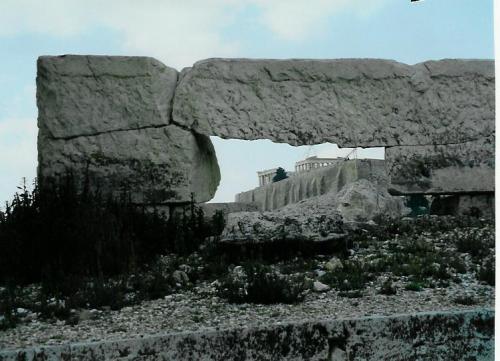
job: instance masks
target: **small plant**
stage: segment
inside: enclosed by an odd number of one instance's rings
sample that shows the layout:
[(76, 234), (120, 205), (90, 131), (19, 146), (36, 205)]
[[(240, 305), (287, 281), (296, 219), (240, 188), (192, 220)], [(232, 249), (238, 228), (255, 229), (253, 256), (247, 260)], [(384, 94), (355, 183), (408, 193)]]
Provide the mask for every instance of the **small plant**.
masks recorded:
[(321, 282), (328, 284), (330, 286), (335, 288), (340, 291), (362, 290), (371, 278), (360, 263), (355, 261), (344, 261), (341, 269), (328, 272), (320, 278)]
[(0, 331), (16, 327), (19, 321), (19, 318), (16, 312), (17, 304), (17, 292), (16, 287), (9, 284), (6, 288), (0, 288)]
[(454, 299), (453, 302), (458, 304), (465, 305), (473, 305), (477, 304), (477, 300), (471, 296), (467, 295), (465, 296), (459, 296)]
[(493, 258), (490, 258), (484, 262), (480, 267), (479, 271), (477, 274), (477, 279), (481, 281), (485, 282), (491, 286), (495, 286), (495, 264)]
[(285, 303), (295, 303), (300, 301), (304, 298), (305, 282), (304, 278), (300, 276), (296, 277), (279, 273), (272, 267), (254, 263), (256, 264), (247, 264), (243, 267), (237, 267), (227, 276), (222, 281), (219, 286), (219, 292), (220, 296), (233, 303), (258, 303), (262, 304)]
[(406, 290), (418, 292), (422, 291), (423, 288), (423, 284), (419, 282), (413, 281), (409, 283), (405, 286), (405, 288)]
[(380, 294), (387, 295), (396, 295), (397, 291), (390, 278), (388, 278), (382, 285), (380, 289)]
[(478, 258), (487, 256), (491, 253), (491, 249), (494, 248), (495, 242), (495, 238), (494, 229), (488, 227), (483, 228), (472, 228), (464, 230), (455, 230), (452, 232), (452, 236), (455, 240), (456, 245), (458, 252), (469, 253), (473, 257)]
[(362, 291), (358, 290), (351, 290), (347, 291), (341, 291), (338, 293), (340, 297), (353, 298), (359, 298), (363, 297), (363, 295)]

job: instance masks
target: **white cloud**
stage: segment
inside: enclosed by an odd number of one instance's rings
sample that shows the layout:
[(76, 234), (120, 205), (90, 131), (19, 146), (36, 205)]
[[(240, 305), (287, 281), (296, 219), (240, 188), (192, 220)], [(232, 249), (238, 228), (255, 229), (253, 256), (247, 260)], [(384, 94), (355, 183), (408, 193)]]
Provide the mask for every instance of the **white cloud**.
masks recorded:
[(236, 1), (226, 0), (195, 1), (191, 0), (175, 1), (147, 0), (143, 1), (121, 0), (77, 0), (1, 0), (0, 5), (0, 36), (22, 33), (38, 33), (61, 37), (78, 35), (99, 27), (110, 28), (123, 37), (123, 48), (125, 53), (155, 56), (167, 64), (179, 68), (187, 66), (200, 59), (216, 56), (232, 56), (238, 46), (234, 43), (229, 43), (222, 38), (221, 32), (233, 19), (234, 9), (239, 6)]
[(261, 10), (261, 20), (264, 25), (281, 38), (288, 40), (304, 40), (306, 37), (319, 31), (326, 25), (329, 20), (333, 21), (331, 17), (339, 12), (349, 10), (362, 17), (369, 15), (389, 0), (310, 0), (306, 1), (300, 0), (252, 0)]
[(258, 20), (269, 30), (279, 37), (288, 40), (302, 40), (307, 36), (313, 34), (325, 24), (331, 16), (342, 10), (353, 10), (358, 14), (367, 14), (388, 0), (196, 0), (146, 0), (142, 1), (130, 0), (1, 0), (0, 5), (0, 36), (22, 33), (39, 33), (60, 37), (79, 35), (97, 27), (109, 28), (118, 32), (123, 38), (123, 50), (129, 54), (140, 54), (154, 56), (166, 63), (179, 69), (203, 58), (212, 57), (238, 56), (239, 45), (235, 42), (230, 42), (222, 36), (224, 29), (236, 21), (240, 10), (252, 5), (258, 9)]

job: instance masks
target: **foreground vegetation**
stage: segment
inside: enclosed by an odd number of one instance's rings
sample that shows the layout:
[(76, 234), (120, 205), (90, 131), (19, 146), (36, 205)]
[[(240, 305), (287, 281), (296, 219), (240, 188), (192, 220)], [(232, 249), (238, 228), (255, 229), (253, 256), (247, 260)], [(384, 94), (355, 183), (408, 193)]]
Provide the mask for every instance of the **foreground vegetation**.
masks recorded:
[[(333, 288), (342, 297), (360, 298), (369, 283), (378, 284), (380, 294), (391, 296), (401, 292), (401, 282), (405, 290), (417, 292), (429, 287), (446, 287), (452, 282), (462, 282), (461, 274), (472, 274), (479, 281), (493, 286), (495, 282), (494, 239), (494, 223), (490, 220), (471, 217), (446, 217), (422, 216), (400, 220), (378, 219), (375, 225), (352, 232), (337, 254), (285, 257), (264, 260), (253, 253), (244, 261), (235, 261), (218, 246), (217, 237), (224, 227), (224, 216), (218, 212), (210, 221), (194, 203), (187, 204), (177, 212), (167, 214), (138, 207), (127, 201), (126, 195), (117, 200), (86, 192), (77, 192), (70, 182), (50, 193), (42, 194), (36, 185), (31, 192), (24, 185), (0, 215), (0, 295), (0, 329), (14, 326), (29, 315), (43, 319), (62, 319), (71, 324), (78, 323), (82, 317), (82, 309), (116, 309), (191, 289), (201, 282), (212, 282), (223, 299), (233, 303), (300, 303), (309, 292)], [(474, 304), (473, 297), (465, 295), (456, 299), (456, 304)]]

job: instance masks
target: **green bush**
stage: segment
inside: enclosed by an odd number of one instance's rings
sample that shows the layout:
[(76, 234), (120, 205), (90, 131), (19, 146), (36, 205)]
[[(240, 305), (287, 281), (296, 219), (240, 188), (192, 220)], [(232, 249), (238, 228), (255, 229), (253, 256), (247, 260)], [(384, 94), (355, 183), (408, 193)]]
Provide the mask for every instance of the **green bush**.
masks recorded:
[(278, 272), (272, 267), (254, 263), (256, 264), (246, 264), (235, 269), (222, 279), (218, 288), (220, 296), (233, 303), (255, 303), (264, 304), (285, 303), (289, 304), (298, 302), (302, 300), (304, 296), (305, 287), (305, 280), (303, 276), (296, 276), (284, 275)]
[(406, 291), (407, 290), (418, 292), (422, 291), (422, 290), (424, 286), (422, 283), (415, 281), (413, 281), (409, 283), (405, 286)]
[(490, 258), (484, 262), (480, 267), (479, 271), (477, 275), (478, 280), (485, 282), (491, 286), (495, 286), (495, 264), (494, 259)]
[(362, 264), (356, 261), (351, 261), (345, 260), (341, 269), (327, 272), (319, 279), (324, 283), (340, 291), (360, 290), (365, 288), (366, 283), (372, 279), (371, 275), (366, 271)]

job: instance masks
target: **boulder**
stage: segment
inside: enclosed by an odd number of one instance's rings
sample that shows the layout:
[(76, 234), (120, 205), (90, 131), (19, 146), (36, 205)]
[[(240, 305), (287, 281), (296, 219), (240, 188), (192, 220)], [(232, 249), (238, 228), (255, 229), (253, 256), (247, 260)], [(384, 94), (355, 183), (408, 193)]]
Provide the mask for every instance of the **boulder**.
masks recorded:
[(84, 136), (68, 139), (55, 139), (45, 136), (44, 132), (40, 130), (38, 140), (39, 162), (39, 178), (41, 186), (49, 186), (71, 173), (78, 189), (82, 189), (87, 182), (92, 190), (98, 190), (104, 194), (112, 194), (118, 196), (124, 191), (129, 192), (133, 203), (142, 204), (165, 204), (189, 202), (193, 192), (196, 202), (208, 201), (213, 197), (220, 179), (220, 174), (214, 149), (208, 137), (196, 134), (173, 125), (163, 127), (134, 130), (108, 132), (92, 136)]
[(410, 210), (404, 206), (404, 198), (391, 196), (384, 187), (379, 187), (375, 184), (365, 179), (361, 179), (355, 182), (347, 184), (342, 190), (332, 197), (331, 204), (335, 205), (335, 209), (341, 214), (345, 222), (366, 222), (371, 221), (380, 216), (384, 216), (392, 218), (400, 217), (408, 214)]
[(390, 181), (389, 191), (394, 194), (445, 194), (479, 192), (493, 192), (495, 188), (495, 142), (494, 135), (488, 137), (462, 143), (443, 145), (401, 146), (385, 148), (387, 170)]
[(240, 139), (268, 139), (293, 145), (315, 144), (331, 142), (343, 147), (362, 147), (443, 144), (463, 142), (489, 136), (494, 132), (494, 60), (452, 60), (430, 61), (411, 66), (393, 61), (371, 59), (304, 60), (209, 59), (195, 63), (193, 67), (183, 73), (175, 94), (172, 120), (201, 134)]

